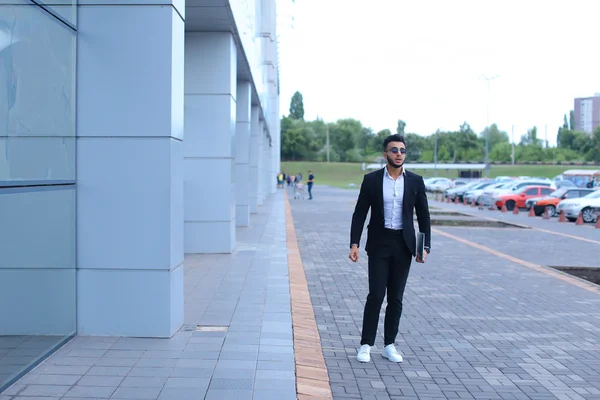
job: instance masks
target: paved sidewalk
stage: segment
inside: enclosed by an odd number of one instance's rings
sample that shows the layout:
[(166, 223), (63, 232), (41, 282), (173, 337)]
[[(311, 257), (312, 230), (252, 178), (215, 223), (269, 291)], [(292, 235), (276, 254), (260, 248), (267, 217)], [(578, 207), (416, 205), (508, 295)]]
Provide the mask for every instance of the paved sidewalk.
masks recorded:
[[(359, 264), (352, 263), (347, 259), (350, 221), (357, 192), (318, 186), (314, 201), (290, 200), (299, 244), (335, 399), (379, 400), (384, 399), (572, 399), (585, 400), (600, 399), (600, 295), (540, 271), (526, 267), (444, 236), (434, 233), (432, 253), (426, 264), (413, 263), (405, 296), (404, 309), (397, 345), (406, 357), (403, 364), (394, 364), (381, 357), (382, 336), (378, 336), (372, 363), (362, 364), (354, 359), (359, 346), (363, 307), (367, 292), (367, 259), (363, 250)], [(480, 228), (453, 228), (452, 233), (479, 240), (492, 248), (499, 231), (507, 234), (516, 230)], [(530, 236), (517, 238), (534, 250), (527, 256), (533, 259), (548, 248), (542, 243), (549, 238), (534, 230), (527, 230)], [(586, 263), (594, 263), (597, 258), (597, 247), (572, 254)], [(383, 307), (379, 331), (383, 329)]]
[[(600, 244), (600, 229), (595, 229), (595, 224), (586, 223), (586, 224), (579, 226), (572, 222), (558, 223), (558, 216), (545, 220), (541, 217), (528, 217), (528, 211), (523, 210), (517, 215), (510, 212), (501, 212), (497, 210), (491, 211), (487, 209), (480, 210), (476, 207), (461, 205), (463, 204), (445, 203), (434, 200), (432, 196), (430, 199), (430, 205), (438, 208), (468, 213), (480, 216), (529, 226), (558, 233), (575, 236), (597, 242), (596, 245)], [(565, 238), (565, 236), (560, 235), (556, 235), (557, 238)]]
[[(32, 371), (0, 396), (0, 400), (43, 399), (47, 400), (92, 398), (104, 400), (109, 399), (187, 400), (206, 399), (224, 400), (267, 399), (284, 400), (296, 398), (296, 386), (287, 256), (284, 198), (281, 190), (252, 217), (252, 227), (237, 230), (239, 245), (232, 255), (188, 255), (185, 260), (185, 326), (171, 339), (152, 339), (77, 337)], [(227, 326), (227, 332), (201, 332), (196, 329), (198, 325)]]

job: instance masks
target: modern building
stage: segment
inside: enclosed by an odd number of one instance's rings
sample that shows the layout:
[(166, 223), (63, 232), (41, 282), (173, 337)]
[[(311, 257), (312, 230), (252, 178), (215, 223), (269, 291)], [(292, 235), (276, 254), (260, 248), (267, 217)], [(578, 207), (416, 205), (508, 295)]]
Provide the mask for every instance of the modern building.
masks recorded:
[(80, 0), (58, 1), (9, 0), (0, 3), (0, 387), (73, 335), (105, 335), (168, 338), (175, 334), (183, 323), (184, 253), (230, 253), (236, 248), (236, 227), (248, 226), (252, 215), (275, 190), (280, 150), (278, 59), (275, 0), (132, 0), (125, 2)]
[(593, 97), (581, 98), (576, 98), (574, 102), (574, 111), (576, 130), (586, 132), (590, 135), (600, 124), (600, 93), (596, 93)]

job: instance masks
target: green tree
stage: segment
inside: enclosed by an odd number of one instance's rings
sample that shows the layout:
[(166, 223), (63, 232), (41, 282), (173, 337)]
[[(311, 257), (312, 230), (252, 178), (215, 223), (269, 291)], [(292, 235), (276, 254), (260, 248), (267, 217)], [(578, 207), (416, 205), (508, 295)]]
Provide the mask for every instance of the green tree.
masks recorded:
[(396, 133), (397, 134), (403, 135), (405, 134), (405, 130), (406, 124), (403, 120), (398, 120), (397, 124)]
[(592, 161), (596, 163), (600, 163), (600, 126), (598, 126), (591, 135), (590, 139), (589, 148), (586, 154), (586, 158), (588, 161)]
[(570, 130), (576, 130), (576, 128), (575, 115), (574, 110), (571, 110), (569, 114), (570, 120), (569, 118), (570, 123), (569, 126)]
[(389, 129), (385, 129), (380, 131), (370, 139), (369, 144), (369, 153), (382, 153), (383, 151), (383, 143), (386, 137), (387, 137), (391, 135), (391, 131)]
[(289, 118), (297, 120), (304, 120), (304, 111), (303, 98), (302, 94), (297, 90), (292, 97), (290, 105), (290, 110)]

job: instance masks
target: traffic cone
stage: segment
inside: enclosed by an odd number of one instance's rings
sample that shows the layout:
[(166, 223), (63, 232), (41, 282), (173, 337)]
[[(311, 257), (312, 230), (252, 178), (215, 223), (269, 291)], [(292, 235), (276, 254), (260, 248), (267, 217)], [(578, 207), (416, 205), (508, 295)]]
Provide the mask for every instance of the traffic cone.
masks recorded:
[(512, 212), (514, 214), (519, 214), (519, 209), (517, 205), (515, 203), (515, 205)]
[(596, 229), (600, 229), (600, 216), (598, 216), (595, 226)]
[(531, 207), (530, 208), (528, 215), (530, 217), (535, 217), (534, 207), (533, 206)]
[(467, 199), (463, 197), (463, 205), (468, 205)]
[(559, 222), (566, 222), (566, 219), (564, 210), (565, 209), (561, 210), (559, 217)]
[(545, 207), (543, 215), (543, 219), (547, 220), (549, 219), (549, 215), (547, 207), (546, 209)]
[(575, 225), (583, 225), (584, 223), (582, 216), (582, 213), (580, 212), (575, 223)]
[(501, 212), (507, 212), (507, 209), (505, 204), (504, 203), (501, 209)]
[(459, 204), (459, 201), (458, 196), (456, 196), (454, 202), (455, 204)]

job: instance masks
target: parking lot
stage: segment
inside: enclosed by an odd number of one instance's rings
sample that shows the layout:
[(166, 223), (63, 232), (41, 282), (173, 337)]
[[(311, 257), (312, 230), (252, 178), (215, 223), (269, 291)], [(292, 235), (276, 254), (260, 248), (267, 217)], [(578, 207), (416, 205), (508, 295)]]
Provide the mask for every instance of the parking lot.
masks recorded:
[[(358, 191), (316, 187), (313, 201), (290, 200), (299, 245), (333, 392), (335, 399), (600, 399), (600, 290), (597, 286), (546, 267), (550, 265), (596, 266), (598, 243), (593, 238), (600, 230), (505, 213), (473, 210), (469, 207), (430, 201), (433, 217), (432, 252), (426, 264), (412, 264), (406, 292), (397, 346), (406, 358), (402, 364), (394, 364), (381, 357), (384, 306), (380, 318), (380, 328), (371, 364), (360, 364), (355, 358), (359, 346), (363, 307), (367, 292), (367, 258), (363, 251), (357, 264), (348, 260), (349, 225)], [(540, 223), (540, 228), (496, 227), (488, 218)], [(468, 210), (476, 216), (459, 217), (448, 213)], [(442, 221), (473, 220), (472, 226)], [(549, 233), (541, 230), (546, 228), (562, 234)]]

